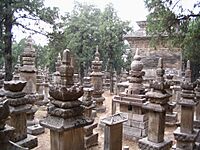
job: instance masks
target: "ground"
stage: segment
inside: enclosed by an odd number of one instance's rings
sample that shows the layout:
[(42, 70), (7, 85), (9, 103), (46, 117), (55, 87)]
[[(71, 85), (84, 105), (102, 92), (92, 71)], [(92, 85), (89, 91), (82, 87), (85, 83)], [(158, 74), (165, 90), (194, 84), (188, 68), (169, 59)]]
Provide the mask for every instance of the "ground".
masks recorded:
[[(45, 133), (38, 136), (38, 147), (34, 148), (34, 150), (50, 150), (50, 134), (49, 129), (45, 129)], [(107, 90), (103, 95), (106, 99), (104, 105), (105, 103), (106, 108), (106, 112), (105, 113), (97, 114), (97, 116), (95, 120), (97, 122), (99, 122), (100, 119), (105, 117), (111, 115), (111, 104), (112, 96)], [(94, 131), (99, 133), (99, 142), (98, 146), (94, 147), (88, 150), (103, 150), (104, 136), (104, 134), (102, 128), (98, 126), (96, 130)], [(123, 139), (123, 146), (129, 146), (129, 150), (137, 150), (139, 149), (137, 143), (137, 141), (132, 141)], [(165, 136), (173, 140), (174, 139), (173, 132), (176, 128), (177, 127), (167, 127), (165, 130)], [(36, 117), (40, 119), (41, 119), (46, 116), (46, 112), (43, 108), (39, 108), (39, 110), (36, 114)]]

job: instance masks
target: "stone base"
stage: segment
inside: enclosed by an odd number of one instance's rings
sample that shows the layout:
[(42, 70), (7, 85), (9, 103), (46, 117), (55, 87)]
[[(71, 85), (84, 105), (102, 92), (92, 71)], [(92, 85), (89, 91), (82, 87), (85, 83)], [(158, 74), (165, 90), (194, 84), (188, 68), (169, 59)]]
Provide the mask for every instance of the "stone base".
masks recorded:
[(135, 140), (146, 137), (148, 132), (148, 118), (146, 114), (129, 114), (128, 112), (128, 121), (123, 123), (123, 130), (124, 138), (127, 139), (131, 140)]
[(199, 133), (199, 131), (198, 130), (194, 130), (192, 134), (183, 133), (180, 131), (180, 127), (179, 127), (174, 131), (174, 135), (176, 142), (177, 140), (177, 144), (174, 147), (174, 149), (183, 150), (193, 150), (195, 145), (196, 139)]
[(80, 128), (72, 128), (69, 130), (63, 132), (59, 132), (54, 130), (50, 130), (50, 136), (51, 146), (51, 150), (85, 150), (84, 143), (84, 132), (82, 127)]
[(125, 139), (132, 140), (137, 140), (147, 136), (148, 130), (148, 128), (144, 129), (142, 129), (130, 126), (124, 125), (123, 126), (123, 134)]
[(100, 106), (93, 109), (95, 109), (97, 113), (104, 113), (106, 111), (106, 107), (102, 105), (103, 106)]
[(90, 147), (98, 145), (98, 133), (93, 134), (93, 129), (97, 127), (97, 123), (93, 123), (92, 125), (85, 126), (84, 129), (85, 137), (84, 135), (85, 148), (90, 148)]
[(87, 149), (92, 147), (98, 145), (98, 133), (94, 134), (90, 135), (92, 136), (84, 137), (85, 147)]
[(16, 144), (21, 146), (24, 147), (31, 149), (37, 147), (38, 145), (38, 140), (36, 136), (31, 135), (27, 134), (27, 138), (24, 139), (20, 141), (16, 142)]
[(44, 133), (45, 131), (44, 127), (40, 126), (42, 125), (37, 124), (32, 126), (27, 127), (27, 133), (33, 135), (38, 135)]
[(200, 129), (200, 120), (194, 120), (193, 125), (194, 128)]
[(165, 123), (167, 126), (173, 126), (177, 124), (178, 120), (178, 113), (176, 112), (171, 113), (173, 114), (168, 114), (167, 112), (166, 116)]
[(172, 145), (172, 141), (170, 140), (164, 140), (163, 142), (159, 143), (153, 143), (155, 142), (148, 141), (147, 136), (146, 138), (140, 139), (139, 142), (139, 148), (142, 150), (170, 150)]

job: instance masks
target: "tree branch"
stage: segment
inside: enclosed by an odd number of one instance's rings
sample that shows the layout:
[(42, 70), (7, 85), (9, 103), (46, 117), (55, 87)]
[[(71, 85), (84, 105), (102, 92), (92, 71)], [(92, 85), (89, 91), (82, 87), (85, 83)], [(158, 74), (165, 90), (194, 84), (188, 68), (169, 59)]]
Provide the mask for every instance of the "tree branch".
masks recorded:
[(32, 29), (20, 23), (16, 22), (15, 25), (18, 26), (19, 26), (27, 30), (32, 31), (39, 34), (46, 36), (48, 35), (42, 32), (43, 31), (38, 31), (34, 29)]

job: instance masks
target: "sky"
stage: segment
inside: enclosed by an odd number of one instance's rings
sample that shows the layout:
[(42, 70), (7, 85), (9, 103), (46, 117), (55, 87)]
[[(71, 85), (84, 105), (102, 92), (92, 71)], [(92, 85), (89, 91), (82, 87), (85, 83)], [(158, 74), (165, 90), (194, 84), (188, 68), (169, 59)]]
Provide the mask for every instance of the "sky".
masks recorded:
[[(133, 26), (134, 31), (135, 30), (139, 29), (138, 28), (136, 21), (139, 21), (146, 20), (146, 16), (148, 15), (148, 12), (146, 8), (145, 7), (144, 0), (76, 0), (77, 1), (83, 3), (92, 4), (99, 8), (103, 10), (108, 3), (112, 3), (114, 7), (114, 8), (117, 12), (118, 16), (123, 20), (126, 21), (130, 21), (132, 27)], [(75, 0), (50, 0), (45, 0), (45, 6), (53, 7), (57, 7), (60, 9), (61, 13), (67, 12), (71, 12), (73, 8)], [(47, 44), (47, 40), (44, 36), (38, 35), (32, 35), (33, 38), (38, 45), (39, 43), (42, 45)], [(14, 30), (14, 37), (16, 40), (17, 41), (28, 36), (27, 33), (24, 33), (20, 32), (16, 27)], [(180, 3), (182, 5), (188, 8), (192, 8), (195, 0), (181, 0)]]
[[(126, 21), (130, 21), (132, 26), (136, 29), (138, 28), (137, 23), (136, 25), (135, 21), (144, 20), (146, 19), (146, 16), (148, 13), (147, 9), (145, 9), (144, 2), (143, 0), (76, 0), (79, 2), (83, 3), (92, 4), (99, 8), (103, 10), (105, 8), (106, 4), (112, 3), (118, 15), (122, 20)], [(61, 13), (67, 12), (71, 12), (73, 8), (75, 0), (45, 0), (45, 6), (53, 7), (57, 7), (60, 9)], [(28, 36), (27, 33), (23, 33), (17, 28), (15, 28), (14, 31), (14, 37), (18, 43), (22, 38), (24, 38)], [(40, 35), (32, 35), (33, 38), (36, 43), (39, 44), (39, 43), (42, 45), (47, 44), (47, 40), (44, 36)]]

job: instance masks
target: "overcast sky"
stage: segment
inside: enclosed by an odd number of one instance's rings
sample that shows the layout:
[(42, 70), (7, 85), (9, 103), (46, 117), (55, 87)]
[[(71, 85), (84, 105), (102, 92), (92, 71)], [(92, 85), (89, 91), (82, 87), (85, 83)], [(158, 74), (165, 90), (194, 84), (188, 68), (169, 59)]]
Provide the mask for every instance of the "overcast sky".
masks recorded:
[[(136, 25), (135, 21), (138, 21), (145, 20), (148, 13), (147, 9), (146, 9), (144, 4), (144, 0), (76, 0), (79, 2), (83, 3), (92, 4), (103, 10), (104, 9), (106, 4), (111, 3), (113, 3), (115, 10), (117, 11), (118, 15), (121, 19), (125, 21), (126, 20), (130, 21), (132, 26), (134, 27), (134, 30), (138, 29), (137, 25)], [(64, 13), (65, 12), (71, 12), (73, 8), (75, 0), (45, 0), (45, 4), (46, 6), (55, 7), (59, 7), (60, 11)], [(43, 35), (42, 37), (37, 35), (33, 36), (33, 37), (36, 42), (37, 43), (41, 43), (42, 45), (47, 42)], [(184, 3), (185, 6), (190, 8), (193, 6), (193, 2), (196, 0), (181, 0), (181, 3)], [(25, 34), (19, 32), (15, 32), (14, 36), (17, 40), (18, 41), (23, 38), (28, 36)]]
[[(134, 26), (134, 28), (137, 28), (135, 21), (141, 20), (145, 20), (146, 19), (147, 11), (145, 8), (143, 0), (76, 0), (79, 2), (83, 3), (92, 4), (99, 8), (103, 10), (104, 9), (106, 4), (111, 3), (113, 3), (114, 7), (117, 12), (119, 17), (123, 20), (125, 21), (126, 20), (130, 21), (132, 26)], [(71, 12), (73, 8), (74, 4), (74, 0), (45, 0), (45, 4), (46, 6), (55, 7), (59, 7), (60, 11), (64, 13), (65, 12)], [(14, 31), (14, 38), (18, 41), (19, 41), (23, 38), (27, 37), (28, 35), (25, 33), (20, 32), (19, 29), (16, 28), (12, 31)], [(48, 42), (44, 36), (34, 35), (32, 36), (36, 43), (44, 44)]]

